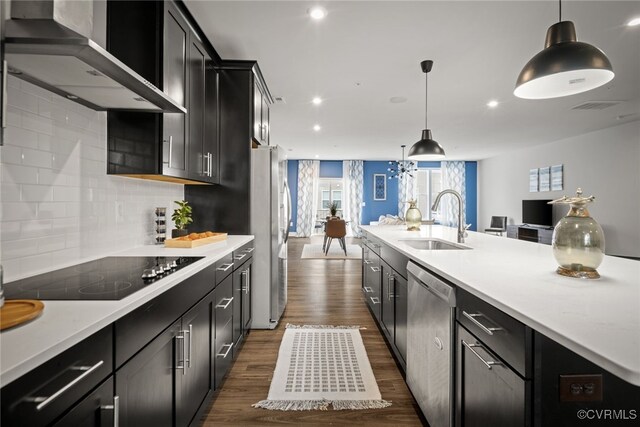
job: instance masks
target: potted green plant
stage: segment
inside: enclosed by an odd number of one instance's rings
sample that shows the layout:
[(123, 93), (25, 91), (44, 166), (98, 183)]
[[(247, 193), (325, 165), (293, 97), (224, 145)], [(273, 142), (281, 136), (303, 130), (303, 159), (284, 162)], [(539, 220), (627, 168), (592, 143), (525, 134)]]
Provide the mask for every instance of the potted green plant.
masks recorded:
[(336, 202), (332, 202), (329, 206), (330, 215), (333, 217), (336, 217), (338, 209), (338, 203)]
[(188, 201), (182, 200), (174, 202), (179, 206), (174, 211), (171, 217), (174, 223), (175, 227), (172, 231), (172, 238), (175, 238), (185, 236), (188, 234), (188, 230), (186, 228), (187, 225), (193, 222), (192, 216), (192, 207), (188, 205)]

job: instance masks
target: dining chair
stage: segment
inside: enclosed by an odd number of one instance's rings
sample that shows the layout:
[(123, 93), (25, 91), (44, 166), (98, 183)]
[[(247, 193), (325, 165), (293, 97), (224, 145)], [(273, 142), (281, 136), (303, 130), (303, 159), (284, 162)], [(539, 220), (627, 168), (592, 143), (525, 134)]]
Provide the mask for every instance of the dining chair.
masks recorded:
[(325, 237), (328, 239), (325, 250), (325, 255), (327, 255), (333, 239), (338, 239), (346, 257), (347, 254), (345, 236), (346, 238), (346, 224), (345, 220), (334, 219), (327, 221), (325, 228)]
[(494, 233), (498, 235), (502, 236), (504, 232), (506, 232), (507, 216), (492, 216), (491, 219), (490, 228), (485, 228), (485, 233)]

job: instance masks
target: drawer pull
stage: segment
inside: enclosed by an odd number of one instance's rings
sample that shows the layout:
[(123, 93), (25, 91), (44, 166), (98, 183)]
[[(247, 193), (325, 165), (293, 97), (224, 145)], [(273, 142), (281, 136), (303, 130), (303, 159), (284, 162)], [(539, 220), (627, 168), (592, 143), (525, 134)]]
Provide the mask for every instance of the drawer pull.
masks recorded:
[(371, 263), (374, 261), (369, 260), (365, 260), (363, 261), (365, 265), (373, 264)]
[[(216, 305), (216, 309), (217, 308), (227, 309), (233, 300), (235, 298), (233, 297), (229, 298), (225, 298), (221, 299), (221, 302)], [(227, 301), (226, 304), (223, 304), (222, 301)]]
[(245, 254), (237, 255), (233, 258), (237, 260), (242, 260), (243, 258), (247, 256), (246, 252)]
[(491, 327), (491, 328), (484, 325), (475, 318), (478, 317), (484, 317), (484, 315), (480, 313), (478, 313), (470, 314), (465, 311), (463, 311), (463, 315), (469, 319), (471, 321), (477, 326), (485, 332), (490, 335), (494, 335), (493, 332), (503, 330), (503, 328), (499, 327)]
[(376, 304), (380, 304), (379, 298), (377, 297), (370, 297), (371, 300), (374, 305)]
[(245, 294), (249, 294), (250, 290), (250, 278), (249, 273), (250, 275), (250, 270), (248, 267), (247, 269), (241, 272), (241, 279), (244, 278), (244, 286), (241, 287), (241, 291), (245, 291)]
[(253, 252), (255, 248), (253, 247), (249, 248), (244, 249), (244, 252), (248, 253), (252, 253)]
[[(186, 370), (187, 366), (186, 361), (186, 341), (185, 334), (183, 334), (187, 331), (182, 331), (183, 335), (178, 335), (175, 337), (176, 341), (181, 340), (182, 342), (182, 361), (178, 364), (176, 365), (176, 369), (181, 369), (183, 375), (186, 375)], [(177, 354), (177, 349), (176, 352)]]
[(61, 395), (95, 371), (101, 367), (105, 362), (101, 360), (93, 366), (87, 366), (71, 367), (70, 370), (84, 371), (83, 373), (51, 395), (47, 397), (30, 397), (26, 399), (28, 402), (37, 403), (36, 410), (39, 412), (55, 400)]
[(216, 271), (221, 271), (225, 272), (235, 265), (232, 263), (228, 263), (230, 264), (223, 264), (219, 267), (217, 267)]
[(373, 293), (373, 289), (370, 287), (364, 287), (363, 290), (367, 293)]
[(113, 405), (103, 405), (99, 408), (102, 410), (112, 410), (113, 412), (113, 427), (119, 427), (119, 396), (115, 395), (113, 399)]
[(380, 270), (380, 268), (378, 267), (370, 267), (370, 269), (374, 272), (379, 272)]
[(193, 334), (193, 325), (189, 324), (188, 330), (184, 331), (184, 333), (188, 333), (189, 338), (188, 349), (188, 358), (186, 358), (187, 365), (190, 369), (191, 365), (192, 346)]
[(481, 348), (485, 349), (484, 348), (481, 344), (469, 344), (463, 340), (462, 339), (462, 344), (470, 350), (487, 368), (491, 370), (493, 366), (498, 365), (502, 365), (502, 363), (500, 362), (492, 361), (488, 361), (481, 357), (479, 353), (474, 350), (475, 347)]
[(223, 348), (226, 347), (227, 347), (227, 349), (225, 353), (221, 352), (216, 355), (219, 357), (226, 358), (229, 354), (230, 353), (233, 346), (233, 343), (229, 344), (226, 344), (222, 346)]

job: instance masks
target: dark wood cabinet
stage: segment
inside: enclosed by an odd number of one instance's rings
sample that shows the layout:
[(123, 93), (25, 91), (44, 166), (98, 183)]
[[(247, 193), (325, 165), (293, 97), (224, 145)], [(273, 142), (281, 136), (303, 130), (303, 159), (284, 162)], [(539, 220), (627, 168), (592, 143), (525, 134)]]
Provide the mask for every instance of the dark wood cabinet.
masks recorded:
[(212, 342), (211, 365), (213, 370), (213, 374), (215, 389), (218, 389), (230, 367), (233, 357), (233, 349), (234, 345), (233, 334), (233, 304), (234, 300), (233, 285), (233, 275), (229, 275), (217, 286), (213, 294), (213, 315), (215, 319), (212, 337)]
[(253, 132), (252, 136), (255, 142), (261, 145), (269, 145), (269, 122), (270, 118), (269, 111), (269, 106), (272, 101), (271, 100), (269, 94), (265, 91), (260, 82), (256, 80), (253, 85)]
[(363, 291), (365, 298), (365, 300), (373, 314), (375, 319), (379, 322), (381, 318), (381, 275), (380, 270), (381, 266), (379, 257), (367, 243), (363, 247)]
[(249, 259), (245, 264), (241, 273), (242, 285), (241, 289), (242, 293), (242, 302), (241, 307), (243, 335), (246, 336), (251, 327), (252, 321), (252, 283), (253, 259)]
[(390, 343), (395, 343), (395, 285), (396, 275), (393, 269), (388, 264), (383, 261), (381, 265), (382, 280), (381, 284), (382, 294), (381, 293), (382, 306), (381, 323), (384, 331)]
[[(251, 200), (251, 151), (253, 146), (266, 144), (264, 132), (260, 135), (262, 124), (262, 96), (267, 104), (271, 103), (271, 97), (263, 78), (258, 65), (255, 61), (223, 61), (218, 68), (219, 129), (218, 162), (218, 185), (186, 185), (185, 190), (185, 198), (193, 208), (193, 229), (210, 230), (223, 230), (231, 234), (251, 234), (250, 226), (251, 222), (250, 210)], [(256, 83), (263, 92), (259, 98)], [(260, 126), (256, 125), (259, 112)]]
[(462, 326), (457, 323), (456, 400), (456, 426), (461, 427), (507, 426), (512, 427), (531, 425), (530, 409), (531, 387), (530, 381), (523, 379), (490, 349)]
[(396, 275), (394, 280), (395, 284), (394, 297), (395, 295), (395, 345), (400, 356), (403, 362), (406, 362), (407, 348), (408, 303), (408, 283), (406, 279), (399, 275)]
[(217, 183), (218, 155), (218, 135), (217, 124), (218, 112), (217, 73), (214, 66), (214, 58), (219, 58), (212, 47), (194, 31), (195, 25), (184, 7), (172, 1), (159, 2), (139, 1), (109, 1), (107, 5), (108, 23), (108, 50), (114, 55), (187, 109), (187, 114), (168, 113), (108, 112), (108, 173), (140, 178), (187, 183)]
[[(234, 290), (233, 311), (233, 325), (234, 359), (240, 351), (240, 346), (248, 333), (251, 323), (251, 272), (254, 259), (250, 258), (236, 269), (233, 274), (233, 286)], [(241, 254), (234, 254), (234, 259), (237, 263), (243, 260), (250, 254), (245, 253)]]
[(186, 368), (184, 364), (184, 336), (181, 329), (181, 322), (179, 319), (152, 341), (141, 351), (118, 370), (115, 375), (116, 383), (116, 393), (119, 397), (120, 411), (120, 427), (159, 426), (172, 426), (174, 422), (174, 381), (177, 386), (182, 383), (183, 372)]
[(106, 381), (92, 392), (74, 407), (70, 411), (54, 424), (55, 427), (110, 427), (118, 424), (114, 418), (118, 410), (119, 398), (114, 399), (114, 385), (113, 378), (109, 377)]
[(176, 385), (181, 384), (180, 390), (176, 390), (176, 425), (181, 426), (189, 425), (208, 392), (211, 386), (210, 376), (211, 368), (210, 364), (211, 330), (213, 291), (182, 317), (182, 331), (185, 354), (183, 364), (187, 367), (177, 374), (182, 375), (180, 381), (176, 381)]

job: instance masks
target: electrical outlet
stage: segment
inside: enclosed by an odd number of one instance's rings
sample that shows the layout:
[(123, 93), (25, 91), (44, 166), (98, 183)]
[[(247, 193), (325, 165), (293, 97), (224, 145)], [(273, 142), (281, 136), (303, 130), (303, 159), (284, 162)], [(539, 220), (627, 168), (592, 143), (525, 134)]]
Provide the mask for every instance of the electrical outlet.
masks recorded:
[(123, 223), (124, 221), (124, 211), (123, 202), (121, 201), (116, 201), (115, 204), (115, 221), (118, 225), (118, 223)]
[(559, 397), (561, 402), (592, 401), (602, 401), (603, 387), (603, 379), (601, 374), (587, 374), (583, 375), (560, 375), (559, 380)]

